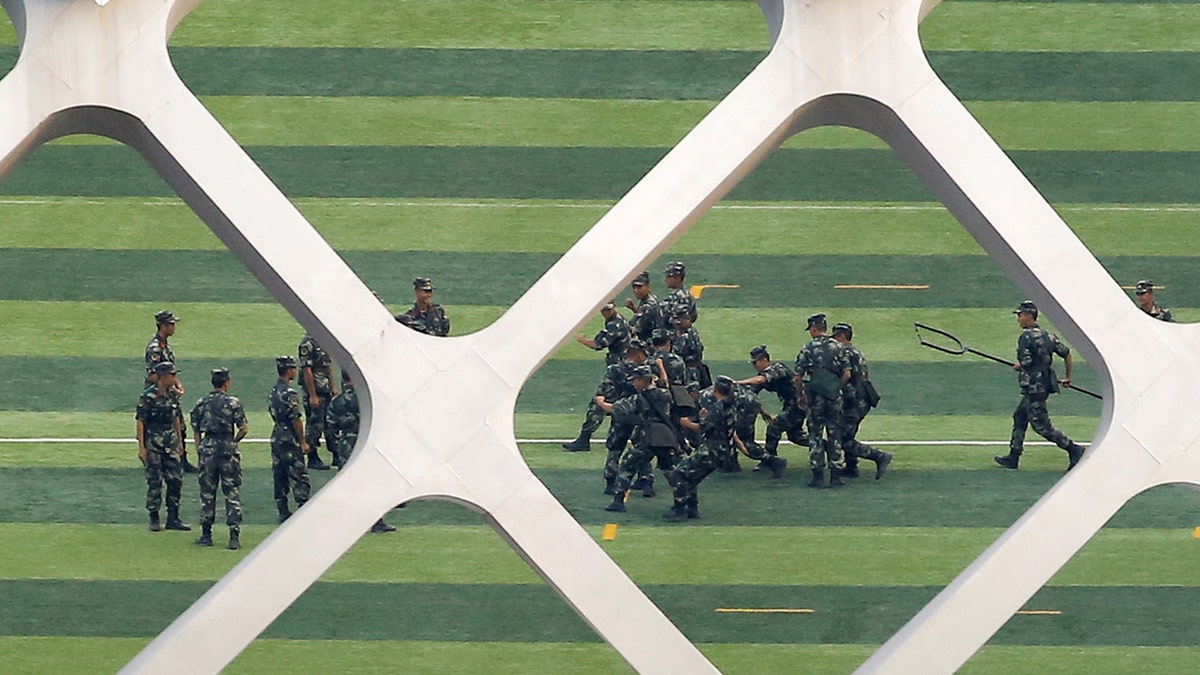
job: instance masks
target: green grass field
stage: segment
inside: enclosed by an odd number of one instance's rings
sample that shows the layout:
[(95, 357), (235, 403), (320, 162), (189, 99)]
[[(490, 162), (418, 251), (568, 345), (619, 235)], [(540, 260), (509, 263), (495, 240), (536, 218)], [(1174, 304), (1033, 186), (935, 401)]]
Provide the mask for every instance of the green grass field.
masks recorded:
[[(607, 523), (620, 527), (604, 548), (724, 673), (850, 673), (1060, 478), (1065, 455), (1031, 444), (1018, 472), (1002, 472), (990, 460), (1007, 438), (1017, 394), (1013, 375), (998, 365), (920, 348), (911, 328), (914, 320), (949, 329), (977, 349), (1009, 356), (1017, 334), (1011, 311), (1023, 294), (880, 141), (856, 130), (825, 127), (791, 139), (649, 268), (658, 291), (664, 260), (684, 259), (689, 283), (737, 285), (703, 292), (699, 328), (714, 372), (746, 377), (748, 350), (763, 342), (787, 362), (805, 341), (804, 317), (817, 310), (853, 324), (884, 400), (860, 433), (897, 454), (891, 474), (830, 493), (804, 489), (804, 451), (784, 447), (794, 470), (777, 482), (753, 472), (714, 475), (701, 486), (704, 519), (678, 527), (660, 521), (668, 498), (635, 499), (619, 518), (602, 511), (601, 452), (563, 454), (552, 440), (573, 437), (603, 365), (599, 356), (569, 341), (532, 377), (518, 400), (516, 426), (525, 460), (596, 540)], [(408, 305), (412, 276), (432, 276), (459, 335), (491, 324), (764, 56), (769, 40), (757, 4), (748, 0), (399, 0), (277, 3), (207, 0), (178, 28), (171, 57), (188, 84), (359, 275), (396, 311)], [(265, 404), (275, 354), (295, 352), (302, 330), (134, 152), (102, 138), (64, 138), (36, 151), (0, 183), (0, 380), (0, 440), (0, 458), (0, 662), (7, 673), (114, 672), (273, 530)], [(1180, 321), (1200, 320), (1200, 182), (1200, 1), (946, 0), (920, 31), (933, 66), (1118, 281), (1125, 286), (1150, 276)], [(474, 513), (447, 503), (418, 502), (389, 515), (397, 534), (366, 537), (237, 659), (228, 672), (611, 673), (629, 669)], [(964, 668), (965, 673), (1191, 673), (1200, 669), (1199, 495), (1188, 487), (1163, 487), (1135, 499), (1025, 607), (1060, 614), (1015, 616)], [(227, 365), (248, 408), (253, 442), (244, 443), (245, 550), (198, 549), (187, 534), (145, 532), (144, 483), (132, 443), (46, 439), (128, 439), (153, 313), (166, 306), (184, 317), (173, 343), (191, 399), (204, 390), (207, 369)], [(1078, 441), (1094, 437), (1101, 404), (1069, 391), (1050, 404), (1056, 424)], [(0, 25), (0, 74), (17, 59), (16, 33)], [(812, 608), (812, 614), (737, 614), (723, 608)], [(924, 290), (843, 289), (863, 284), (917, 284)], [(198, 488), (188, 479), (183, 497), (194, 522)], [(1078, 384), (1098, 389), (1097, 373), (1080, 363)]]

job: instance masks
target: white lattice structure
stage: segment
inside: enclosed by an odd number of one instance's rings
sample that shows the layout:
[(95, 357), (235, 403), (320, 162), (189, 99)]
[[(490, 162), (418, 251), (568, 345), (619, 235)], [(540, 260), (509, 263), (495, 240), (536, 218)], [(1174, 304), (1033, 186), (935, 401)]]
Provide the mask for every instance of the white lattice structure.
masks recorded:
[[(702, 673), (716, 670), (605, 554), (532, 474), (517, 452), (512, 415), (520, 387), (541, 362), (644, 264), (659, 254), (791, 134), (831, 122), (860, 128), (881, 136), (1082, 351), (1101, 376), (1107, 401), (1096, 443), (1083, 462), (862, 667), (863, 671), (949, 673), (964, 662), (1129, 499), (1148, 487), (1170, 482), (1200, 483), (1200, 419), (1186, 414), (1190, 383), (1200, 382), (1196, 327), (1161, 324), (1141, 314), (1083, 245), (934, 74), (920, 49), (917, 26), (937, 0), (761, 0), (774, 45), (761, 64), (498, 321), (477, 334), (437, 340), (402, 328), (182, 83), (169, 62), (166, 46), (171, 31), (199, 0), (2, 0), (22, 39), (21, 59), (0, 85), (0, 177), (40, 144), (64, 134), (86, 132), (111, 136), (136, 148), (276, 297), (360, 382), (365, 414), (358, 447), (350, 465), (126, 666), (128, 672), (217, 672), (227, 664), (395, 503), (421, 498), (447, 499), (477, 510), (584, 619), (642, 673)], [(1124, 346), (1136, 338), (1142, 346), (1135, 354)]]

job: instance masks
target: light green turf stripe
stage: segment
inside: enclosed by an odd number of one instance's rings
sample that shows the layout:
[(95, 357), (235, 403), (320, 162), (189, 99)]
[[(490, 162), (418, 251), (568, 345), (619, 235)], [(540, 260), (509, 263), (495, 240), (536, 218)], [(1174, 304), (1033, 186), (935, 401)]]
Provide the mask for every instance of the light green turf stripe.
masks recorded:
[[(611, 208), (611, 203), (564, 201), (302, 199), (296, 205), (337, 250), (384, 250), (564, 252)], [(673, 254), (729, 253), (777, 255), (791, 251), (837, 254), (984, 254), (980, 247), (940, 204), (835, 203), (725, 203), (717, 205), (670, 249)], [(216, 250), (224, 246), (185, 205), (174, 199), (21, 197), (0, 199), (0, 248), (72, 248), (118, 250), (142, 247), (149, 240), (163, 250)], [(1112, 205), (1058, 204), (1059, 213), (1093, 251), (1100, 255), (1130, 254), (1129, 230), (1136, 227), (1140, 241), (1152, 244), (1135, 251), (1140, 255), (1200, 256), (1200, 240), (1190, 234), (1200, 212), (1198, 205)]]
[[(794, 583), (799, 578), (773, 565), (749, 565), (753, 560), (805, 560), (803, 583), (817, 585), (939, 586), (948, 583), (1003, 532), (998, 528), (760, 527), (674, 528), (619, 526), (614, 541), (601, 541), (602, 525), (587, 528), (610, 556), (639, 584), (671, 584), (683, 579), (694, 585), (744, 585)], [(272, 531), (267, 526), (246, 526), (243, 535), (244, 551), (200, 550), (182, 536), (149, 536), (141, 526), (53, 524), (0, 524), (0, 532), (9, 542), (22, 542), (0, 559), (0, 579), (177, 580), (217, 580)], [(403, 526), (403, 511), (390, 516), (401, 528), (394, 537), (365, 536), (321, 578), (328, 582), (541, 584), (541, 580), (490, 528), (479, 526)], [(1109, 529), (1101, 531), (1049, 584), (1059, 586), (1200, 586), (1200, 569), (1190, 561), (1197, 543), (1189, 530)], [(66, 550), (88, 551), (88, 556), (63, 556)], [(129, 550), (140, 550), (141, 556), (129, 557)], [(1137, 565), (1121, 564), (1136, 559)]]
[(943, 2), (921, 25), (922, 46), (928, 50), (1029, 51), (1194, 51), (1200, 48), (1200, 5), (1191, 4), (958, 2)]
[[(1018, 332), (1008, 308), (941, 309), (817, 307), (792, 308), (704, 308), (698, 328), (706, 345), (705, 358), (709, 361), (746, 362), (750, 347), (766, 343), (777, 360), (793, 361), (804, 340), (807, 315), (822, 310), (836, 321), (847, 321), (855, 325), (855, 342), (872, 362), (895, 361), (919, 363), (972, 361), (977, 357), (948, 355), (919, 345), (912, 325), (915, 320), (956, 333), (968, 346), (994, 354), (1010, 355)], [(5, 330), (0, 331), (0, 356), (140, 357), (154, 332), (153, 315), (164, 303), (0, 301), (0, 315), (5, 316)], [(170, 303), (170, 309), (183, 318), (171, 343), (178, 358), (268, 358), (280, 353), (293, 353), (304, 331), (281, 306), (268, 304)], [(481, 329), (500, 315), (505, 308), (490, 306), (448, 306), (456, 335)], [(555, 353), (554, 358), (602, 362), (597, 353), (570, 340)], [(600, 330), (602, 320), (597, 314), (580, 331), (590, 335)], [(1042, 326), (1054, 330), (1053, 322), (1043, 318)], [(391, 311), (406, 309), (396, 302)]]
[[(672, 147), (714, 107), (711, 101), (588, 100), (480, 98), (402, 98), (206, 97), (204, 103), (241, 144), (249, 146), (401, 146)], [(1011, 150), (1194, 151), (1200, 149), (1200, 102), (967, 102), (967, 107), (1004, 149)], [(884, 148), (884, 142), (862, 131), (840, 127), (819, 127), (790, 138), (783, 148)], [(96, 136), (71, 136), (56, 142), (64, 144), (114, 143)]]

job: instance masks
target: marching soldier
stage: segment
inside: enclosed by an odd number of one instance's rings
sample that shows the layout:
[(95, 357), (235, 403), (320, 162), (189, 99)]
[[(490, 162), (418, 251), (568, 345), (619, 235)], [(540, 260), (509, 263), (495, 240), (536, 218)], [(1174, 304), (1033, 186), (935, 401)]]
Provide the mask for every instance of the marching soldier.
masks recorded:
[(710, 370), (703, 360), (704, 346), (698, 333), (693, 326), (686, 309), (676, 306), (671, 317), (671, 323), (676, 333), (672, 341), (672, 350), (683, 359), (689, 370), (691, 379), (697, 383), (697, 387), (702, 390), (708, 388), (712, 383)]
[(843, 389), (842, 398), (842, 413), (839, 425), (838, 437), (845, 456), (845, 468), (842, 475), (858, 477), (858, 458), (873, 460), (876, 465), (875, 480), (880, 479), (886, 471), (893, 458), (892, 454), (880, 451), (857, 440), (856, 436), (863, 419), (879, 401), (879, 397), (870, 378), (866, 357), (853, 344), (853, 327), (847, 323), (837, 323), (833, 328), (833, 337), (844, 347), (851, 373), (850, 379)]
[(139, 459), (143, 464), (147, 485), (146, 508), (149, 515), (149, 531), (161, 532), (160, 511), (164, 499), (162, 489), (165, 483), (167, 515), (166, 530), (188, 531), (192, 529), (180, 520), (179, 515), (183, 472), (181, 460), (182, 448), (182, 428), (178, 397), (174, 393), (178, 371), (171, 361), (159, 361), (154, 367), (156, 382), (141, 393), (136, 412), (136, 435)]
[[(646, 362), (647, 347), (641, 340), (634, 338), (630, 343), (625, 361), (609, 367), (596, 392), (596, 396), (611, 404), (637, 393), (632, 381), (635, 369)], [(614, 494), (615, 486), (623, 453), (636, 428), (636, 419), (614, 418), (611, 422), (605, 444), (607, 453), (603, 473), (606, 485), (604, 494)], [(646, 490), (642, 483), (644, 476), (651, 473), (646, 469), (633, 488)], [(652, 483), (647, 496), (654, 496)]]
[(311, 488), (304, 455), (310, 453), (310, 447), (306, 439), (297, 392), (289, 384), (296, 378), (297, 362), (293, 357), (284, 355), (276, 358), (277, 371), (279, 378), (268, 396), (268, 409), (274, 424), (271, 436), (272, 467), (275, 499), (281, 523), (292, 515), (288, 499), (289, 491), (294, 495), (297, 510), (310, 498)]
[(698, 319), (698, 312), (695, 299), (686, 287), (684, 281), (686, 274), (686, 268), (683, 262), (676, 261), (669, 264), (664, 270), (665, 284), (670, 291), (669, 295), (664, 300), (664, 314), (670, 317), (676, 310), (682, 310), (692, 324)]
[(760, 468), (770, 468), (778, 478), (782, 469), (777, 461), (765, 459), (778, 456), (778, 446), (784, 434), (796, 445), (805, 445), (803, 430), (805, 419), (804, 401), (796, 385), (796, 376), (785, 363), (772, 361), (766, 345), (759, 345), (750, 351), (751, 364), (759, 374), (752, 377), (737, 381), (736, 384), (750, 386), (756, 393), (765, 390), (773, 392), (778, 396), (782, 407), (780, 413), (773, 417), (763, 411), (763, 416), (768, 422), (765, 444), (765, 456), (760, 462)]
[(211, 371), (212, 391), (197, 402), (190, 414), (195, 443), (201, 465), (199, 477), (202, 533), (195, 543), (201, 546), (212, 546), (212, 529), (215, 519), (216, 490), (219, 482), (225, 500), (227, 525), (229, 529), (229, 550), (240, 549), (240, 525), (242, 521), (242, 511), (239, 492), (242, 481), (241, 459), (238, 444), (248, 432), (248, 424), (241, 401), (230, 395), (231, 378), (228, 368), (218, 368)]
[(617, 311), (613, 302), (608, 302), (599, 310), (606, 323), (594, 338), (589, 338), (582, 333), (576, 336), (577, 342), (593, 350), (607, 349), (605, 360), (606, 366), (618, 363), (623, 359), (631, 336), (631, 330), (628, 321)]
[(626, 298), (626, 307), (634, 312), (634, 316), (630, 321), (630, 325), (633, 336), (647, 342), (651, 340), (653, 331), (663, 326), (662, 307), (651, 291), (649, 283), (649, 275), (648, 271), (642, 271), (631, 281), (631, 288), (634, 298)]
[(636, 393), (610, 404), (602, 395), (596, 398), (597, 404), (614, 417), (614, 425), (619, 420), (635, 427), (632, 449), (621, 458), (611, 503), (603, 508), (611, 512), (624, 512), (626, 495), (634, 483), (634, 477), (649, 471), (651, 461), (657, 459), (658, 469), (666, 475), (671, 471), (680, 452), (680, 440), (678, 424), (672, 417), (672, 403), (670, 395), (666, 389), (654, 386), (654, 376), (651, 368), (643, 363), (633, 368), (631, 372), (633, 387)]
[(827, 327), (826, 314), (812, 314), (807, 322), (811, 339), (797, 356), (796, 373), (803, 378), (808, 401), (807, 425), (812, 479), (808, 485), (814, 488), (825, 488), (824, 475), (827, 463), (830, 470), (830, 488), (843, 485), (840, 474), (844, 467), (842, 454), (838, 440), (838, 426), (841, 416), (842, 401), (841, 390), (850, 381), (851, 373), (845, 351), (840, 343), (826, 334)]
[[(1053, 426), (1046, 407), (1048, 396), (1059, 391), (1059, 385), (1070, 385), (1073, 363), (1070, 350), (1057, 336), (1042, 329), (1037, 323), (1038, 309), (1033, 301), (1025, 300), (1015, 311), (1021, 331), (1017, 344), (1017, 362), (1013, 367), (1019, 374), (1018, 379), (1022, 397), (1013, 415), (1013, 426), (1009, 454), (993, 457), (997, 464), (1007, 469), (1017, 469), (1027, 429), (1030, 425), (1038, 434), (1067, 452), (1069, 462), (1067, 469), (1074, 468), (1085, 450)], [(1053, 359), (1056, 354), (1065, 361), (1065, 376), (1059, 381), (1053, 369)]]

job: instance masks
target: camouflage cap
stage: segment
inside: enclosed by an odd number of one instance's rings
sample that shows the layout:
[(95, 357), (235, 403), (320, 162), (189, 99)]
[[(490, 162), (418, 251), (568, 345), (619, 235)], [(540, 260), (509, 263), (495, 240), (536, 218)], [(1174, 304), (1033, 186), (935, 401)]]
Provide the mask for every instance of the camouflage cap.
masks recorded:
[(1023, 300), (1013, 312), (1015, 314), (1019, 314), (1026, 313), (1030, 314), (1036, 318), (1038, 315), (1038, 309), (1035, 303), (1030, 300)]
[(638, 338), (633, 338), (628, 342), (627, 350), (636, 350), (644, 352), (646, 351), (646, 343), (642, 339)]
[(668, 264), (664, 271), (664, 276), (671, 276), (684, 277), (686, 273), (686, 268), (683, 262), (679, 261), (675, 261)]
[(750, 349), (750, 355), (751, 363), (763, 358), (770, 359), (770, 355), (766, 345), (760, 345)]
[(603, 305), (600, 309), (600, 311), (607, 311), (615, 309), (615, 302), (610, 300)]
[(416, 277), (413, 281), (414, 290), (420, 290), (433, 291), (435, 288), (430, 278), (426, 277)]
[(652, 378), (654, 375), (652, 370), (648, 365), (640, 364), (631, 369), (630, 377), (635, 378)]
[(214, 386), (219, 386), (223, 383), (230, 380), (230, 373), (228, 368), (222, 367), (218, 368), (211, 369), (211, 380)]
[(850, 324), (843, 322), (836, 323), (833, 328), (833, 332), (835, 335), (839, 333), (844, 333), (847, 337), (852, 339), (853, 335), (853, 329)]
[(732, 394), (734, 385), (735, 384), (733, 379), (727, 376), (722, 375), (717, 378), (714, 384), (714, 389), (724, 395), (728, 395)]
[(158, 325), (171, 324), (177, 323), (180, 319), (179, 317), (169, 310), (164, 309), (155, 314), (155, 320)]
[(288, 355), (277, 356), (275, 360), (278, 369), (296, 367), (297, 363), (295, 357)]
[(1153, 281), (1144, 279), (1137, 282), (1135, 289), (1135, 293), (1139, 295), (1147, 293), (1151, 293), (1156, 289)]
[(807, 319), (807, 328), (811, 328), (815, 326), (819, 327), (823, 327), (827, 326), (827, 316), (823, 313), (817, 313), (810, 315)]
[(673, 331), (665, 328), (657, 328), (652, 331), (652, 342), (656, 344), (670, 340), (673, 336)]
[(631, 286), (644, 286), (649, 285), (649, 275), (648, 271), (642, 271), (632, 279)]
[(173, 362), (167, 361), (158, 362), (154, 367), (154, 373), (157, 375), (172, 374), (176, 374), (179, 372)]
[(681, 304), (676, 305), (671, 305), (669, 309), (669, 319), (673, 322), (679, 322), (685, 319), (691, 319), (690, 309), (686, 306)]

